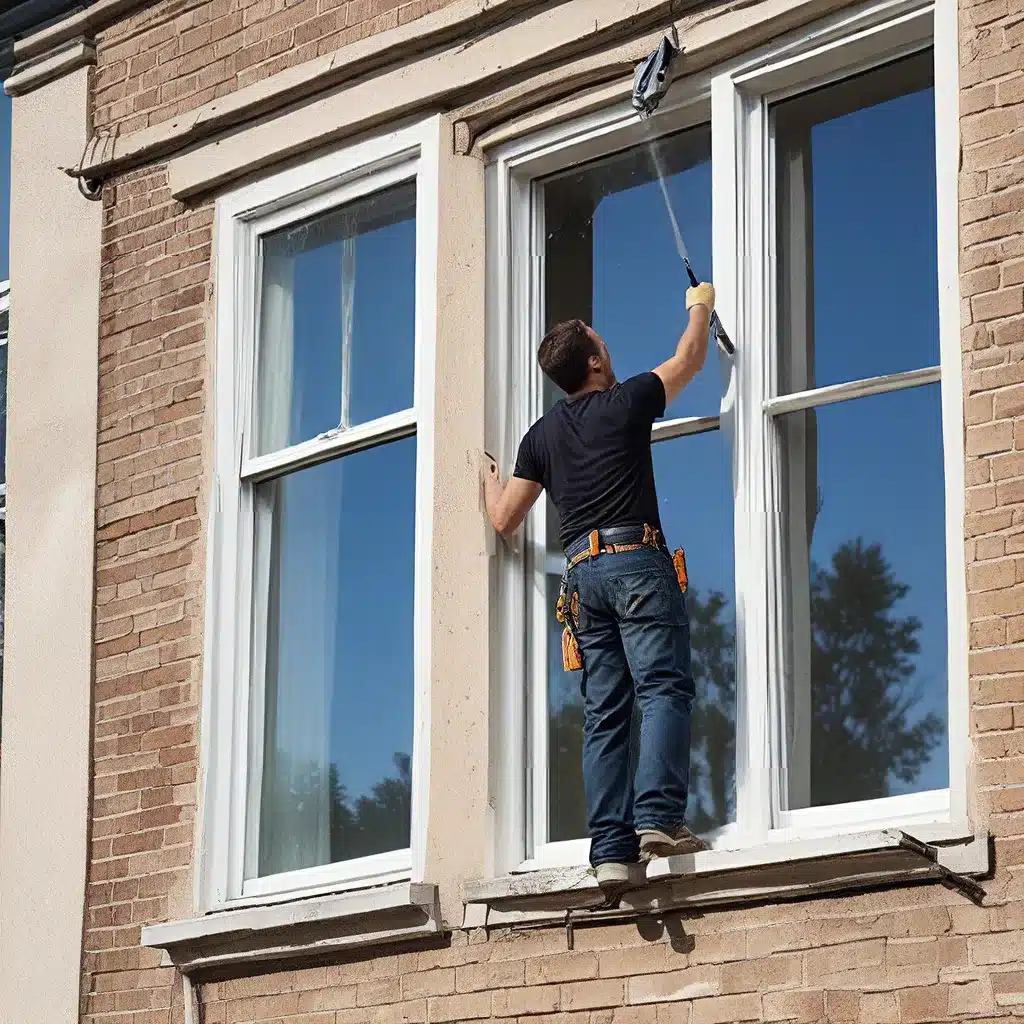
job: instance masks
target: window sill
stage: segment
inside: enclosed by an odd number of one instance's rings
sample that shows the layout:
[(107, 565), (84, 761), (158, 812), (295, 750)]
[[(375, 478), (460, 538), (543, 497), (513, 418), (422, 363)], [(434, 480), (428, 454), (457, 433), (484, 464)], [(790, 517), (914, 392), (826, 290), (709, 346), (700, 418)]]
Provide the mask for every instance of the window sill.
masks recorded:
[[(616, 913), (708, 907), (756, 901), (778, 900), (867, 888), (887, 884), (940, 878), (940, 868), (925, 858), (900, 846), (901, 832), (893, 829), (770, 844), (744, 850), (715, 850), (693, 855), (658, 860), (649, 865), (647, 886), (625, 894)], [(470, 883), (463, 887), (468, 921), (478, 925), (482, 904), (488, 926), (563, 917), (568, 910), (594, 910), (603, 903), (594, 877), (585, 866), (543, 869)], [(935, 846), (941, 866), (956, 874), (981, 877), (990, 870), (989, 847), (984, 835)]]
[(443, 931), (436, 885), (407, 882), (365, 890), (322, 896), (274, 905), (227, 910), (189, 920), (153, 925), (142, 929), (141, 945), (164, 950), (165, 960), (187, 973), (211, 967), (281, 961), (296, 957), (331, 953), (439, 935)]

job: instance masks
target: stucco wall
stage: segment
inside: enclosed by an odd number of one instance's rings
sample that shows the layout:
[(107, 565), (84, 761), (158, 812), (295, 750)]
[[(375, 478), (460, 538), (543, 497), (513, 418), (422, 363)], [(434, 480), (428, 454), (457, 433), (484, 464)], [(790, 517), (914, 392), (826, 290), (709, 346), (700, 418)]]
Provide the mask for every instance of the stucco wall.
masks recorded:
[(72, 1020), (76, 1014), (87, 850), (86, 833), (91, 772), (90, 743), (96, 472), (96, 384), (101, 208), (82, 199), (75, 182), (58, 171), (78, 160), (88, 135), (89, 70), (83, 68), (12, 102), (11, 245), (11, 303), (8, 392), (7, 477), (8, 488), (3, 701), (3, 761), (0, 776), (0, 1020), (29, 1024)]

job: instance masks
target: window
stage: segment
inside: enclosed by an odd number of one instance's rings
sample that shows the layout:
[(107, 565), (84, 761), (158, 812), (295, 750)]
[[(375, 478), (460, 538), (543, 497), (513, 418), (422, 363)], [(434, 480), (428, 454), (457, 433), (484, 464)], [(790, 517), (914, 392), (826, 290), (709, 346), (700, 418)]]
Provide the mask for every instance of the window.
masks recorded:
[[(682, 266), (665, 205), (667, 195), (697, 266), (711, 266), (711, 138), (708, 124), (703, 124), (539, 180), (534, 216), (543, 219), (543, 327), (572, 316), (583, 316), (609, 342), (620, 379), (651, 368), (668, 356), (686, 321), (679, 283)], [(705, 830), (727, 824), (732, 817), (734, 777), (733, 752), (734, 692), (732, 636), (733, 597), (731, 476), (728, 438), (719, 430), (719, 371), (712, 358), (657, 425), (654, 450), (663, 528), (670, 539), (686, 534), (692, 569), (706, 581), (706, 591), (694, 589), (687, 597), (694, 624), (695, 661), (705, 699), (697, 710), (693, 789), (695, 814)], [(539, 762), (547, 761), (547, 789), (538, 785), (533, 797), (536, 845), (575, 842), (586, 836), (581, 759), (583, 711), (578, 676), (562, 673), (560, 657), (560, 629), (552, 616), (563, 566), (554, 510), (550, 503), (533, 522), (534, 535), (544, 537), (544, 554), (535, 563), (530, 612), (533, 649), (529, 682), (536, 706), (530, 723)], [(555, 387), (540, 377), (544, 408), (558, 399)], [(695, 503), (689, 481), (699, 476), (701, 500)], [(641, 250), (645, 266), (639, 272), (634, 263)], [(665, 176), (666, 194), (661, 191), (658, 170)]]
[[(966, 833), (966, 680), (962, 521), (963, 467), (955, 234), (955, 136), (936, 134), (937, 116), (955, 125), (956, 112), (933, 49), (933, 9), (925, 4), (894, 16), (884, 2), (848, 11), (715, 72), (678, 81), (656, 115), (640, 126), (626, 107), (606, 110), (495, 150), (490, 167), (492, 213), (492, 255), (511, 254), (497, 265), (492, 337), (497, 359), (531, 385), (509, 403), (500, 429), (509, 463), (522, 430), (556, 398), (535, 365), (536, 342), (550, 323), (569, 316), (587, 317), (607, 340), (619, 378), (654, 367), (671, 352), (685, 321), (685, 278), (671, 224), (676, 218), (696, 270), (717, 282), (720, 312), (738, 347), (732, 368), (711, 350), (704, 370), (653, 429), (657, 485), (666, 536), (687, 551), (692, 588), (688, 598), (698, 699), (693, 728), (690, 820), (714, 846), (697, 860), (712, 868), (717, 851), (900, 825), (933, 839)], [(518, 660), (513, 646), (501, 680), (513, 738), (502, 766), (512, 851), (503, 867), (582, 863), (587, 857), (580, 762), (582, 710), (577, 677), (562, 674), (553, 607), (562, 566), (552, 508), (537, 506), (520, 550), (505, 553), (501, 567), (505, 621), (528, 638)]]
[(433, 279), (436, 241), (436, 128), (428, 124), (354, 147), (233, 193), (219, 201), (217, 457), (218, 512), (213, 540), (216, 617), (211, 628), (208, 806), (204, 840), (204, 898), (208, 906), (330, 887), (410, 879), (420, 856), (427, 674), (431, 483)]

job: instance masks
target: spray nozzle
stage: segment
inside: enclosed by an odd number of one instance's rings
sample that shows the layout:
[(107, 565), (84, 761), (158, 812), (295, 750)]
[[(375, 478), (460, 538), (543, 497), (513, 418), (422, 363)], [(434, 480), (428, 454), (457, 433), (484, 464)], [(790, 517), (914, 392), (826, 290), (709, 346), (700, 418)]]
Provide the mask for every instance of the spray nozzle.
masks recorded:
[(657, 109), (669, 86), (669, 72), (673, 61), (682, 51), (678, 44), (678, 39), (673, 26), (672, 37), (666, 35), (655, 49), (636, 67), (632, 97), (632, 105), (642, 119), (648, 117)]

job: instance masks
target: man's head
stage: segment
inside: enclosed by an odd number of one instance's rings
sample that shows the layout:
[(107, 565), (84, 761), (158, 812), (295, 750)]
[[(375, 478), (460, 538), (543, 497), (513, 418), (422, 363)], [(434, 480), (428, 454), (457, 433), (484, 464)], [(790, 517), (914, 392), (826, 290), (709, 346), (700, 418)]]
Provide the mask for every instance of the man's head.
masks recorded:
[(616, 382), (608, 350), (602, 338), (581, 320), (575, 319), (559, 323), (552, 327), (543, 339), (538, 352), (538, 362), (545, 375), (569, 396), (583, 391), (602, 390), (612, 386)]

